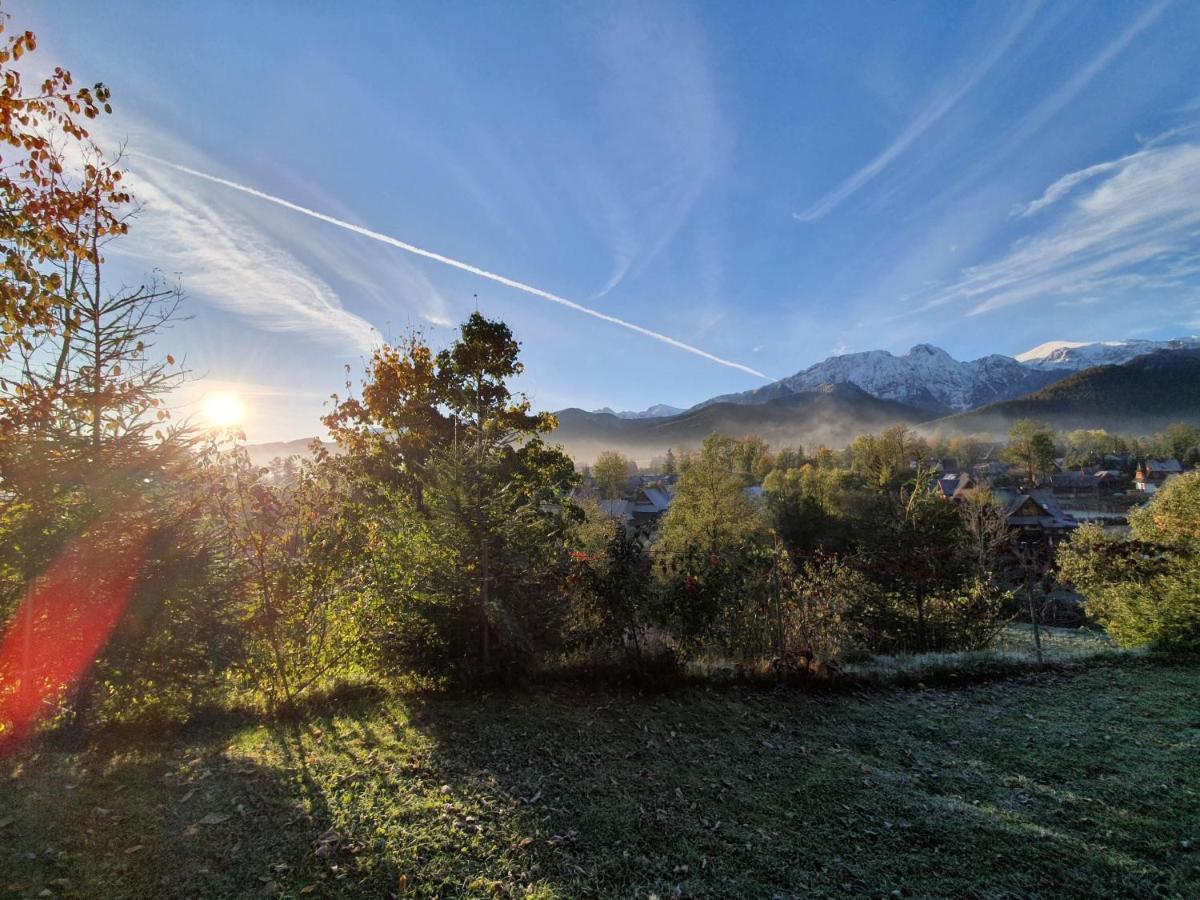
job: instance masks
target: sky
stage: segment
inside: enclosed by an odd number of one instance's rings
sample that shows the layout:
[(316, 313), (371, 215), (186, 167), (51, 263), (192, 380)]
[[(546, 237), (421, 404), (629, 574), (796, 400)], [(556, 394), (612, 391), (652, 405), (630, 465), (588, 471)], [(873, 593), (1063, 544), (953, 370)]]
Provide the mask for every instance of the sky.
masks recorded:
[(112, 246), (108, 263), (129, 284), (154, 274), (182, 285), (188, 316), (160, 341), (193, 372), (179, 402), (182, 416), (197, 412), (206, 393), (229, 390), (243, 399), (250, 441), (312, 437), (330, 395), (357, 381), (372, 346), (419, 328), (439, 347), (472, 310), (507, 322), (521, 342), (526, 371), (517, 384), (540, 409), (686, 405), (790, 375), (832, 354), (935, 343), (961, 359), (1020, 352), (1045, 341), (1175, 337), (1200, 333), (1200, 4), (1186, 2), (648, 3), (290, 3), (10, 0), (11, 25), (38, 33), (37, 66), (64, 65), (81, 83), (106, 82), (115, 111), (93, 133), (108, 148), (124, 147), (129, 183), (141, 206), (128, 238)]

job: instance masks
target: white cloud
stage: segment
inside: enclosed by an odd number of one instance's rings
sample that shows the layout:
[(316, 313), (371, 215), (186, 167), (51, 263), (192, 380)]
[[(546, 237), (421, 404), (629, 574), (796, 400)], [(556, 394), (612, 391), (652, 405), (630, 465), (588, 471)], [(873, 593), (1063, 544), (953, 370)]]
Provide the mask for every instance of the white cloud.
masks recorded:
[(808, 222), (820, 219), (876, 177), (961, 101), (996, 65), (1014, 44), (1037, 10), (1037, 2), (1026, 5), (1004, 34), (964, 78), (958, 78), (931, 101), (882, 152), (815, 203), (793, 215), (798, 221)]
[(1018, 208), (1013, 212), (1020, 217), (1029, 216), (1058, 201), (1077, 186), (1097, 176), (1114, 170), (1139, 154), (1134, 154), (1123, 159), (1103, 162), (1064, 176), (1049, 186), (1040, 198), (1024, 206)]
[(1169, 4), (1169, 0), (1161, 0), (1146, 10), (1084, 65), (1066, 82), (1021, 118), (1020, 125), (1008, 138), (993, 158), (997, 159), (1006, 155), (1038, 131), (1052, 119), (1085, 88), (1090, 84), (1092, 80), (1110, 64), (1144, 31), (1155, 23)]
[(589, 160), (568, 167), (568, 188), (612, 248), (613, 261), (610, 275), (596, 297), (608, 293), (628, 277), (638, 273), (667, 248), (720, 168), (729, 144), (718, 101), (718, 92), (701, 28), (687, 9), (645, 4), (625, 10), (608, 9), (587, 19), (585, 47), (602, 68), (595, 99), (597, 113), (610, 127), (605, 130), (603, 157), (596, 157), (593, 148), (581, 147), (576, 160)]
[(765, 374), (743, 364), (723, 358), (664, 334), (586, 306), (562, 296), (482, 268), (473, 264), (422, 248), (396, 238), (303, 206), (243, 184), (146, 154), (146, 159), (152, 159), (159, 165), (210, 183), (218, 184), (313, 219), (321, 221), (377, 242), (508, 287), (609, 323), (727, 367), (736, 369), (761, 378), (768, 378)]
[(126, 239), (113, 245), (113, 252), (134, 256), (165, 271), (180, 273), (187, 293), (241, 316), (258, 328), (271, 331), (298, 332), (318, 340), (359, 351), (370, 350), (379, 340), (370, 323), (347, 310), (332, 287), (276, 240), (228, 203), (221, 203), (203, 183), (167, 167), (142, 165), (134, 155), (127, 162), (127, 185), (142, 208)]
[[(926, 296), (921, 310), (963, 301), (972, 304), (968, 314), (978, 314), (1041, 298), (1115, 297), (1132, 290), (1179, 288), (1200, 272), (1200, 144), (1181, 144), (1153, 147), (1119, 159), (1095, 165), (1060, 178), (1029, 207), (1041, 211), (1058, 208), (1060, 213), (1040, 230), (1017, 241), (1008, 252), (995, 261), (967, 269), (957, 281)], [(1089, 191), (1069, 201), (1073, 187), (1100, 179)]]

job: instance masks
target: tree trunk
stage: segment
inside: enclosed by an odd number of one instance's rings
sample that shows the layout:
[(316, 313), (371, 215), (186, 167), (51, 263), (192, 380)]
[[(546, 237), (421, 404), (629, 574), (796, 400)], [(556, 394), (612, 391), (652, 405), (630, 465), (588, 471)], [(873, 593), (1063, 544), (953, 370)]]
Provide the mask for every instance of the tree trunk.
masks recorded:
[(1027, 600), (1033, 631), (1036, 657), (1038, 665), (1042, 666), (1044, 662), (1039, 620), (1039, 616), (1034, 604), (1034, 593), (1032, 581), (1027, 580), (1026, 585)]
[(481, 575), (480, 596), (481, 660), (482, 672), (486, 675), (490, 667), (490, 641), (489, 600), (489, 584), (490, 576), (488, 543), (485, 537), (481, 542)]

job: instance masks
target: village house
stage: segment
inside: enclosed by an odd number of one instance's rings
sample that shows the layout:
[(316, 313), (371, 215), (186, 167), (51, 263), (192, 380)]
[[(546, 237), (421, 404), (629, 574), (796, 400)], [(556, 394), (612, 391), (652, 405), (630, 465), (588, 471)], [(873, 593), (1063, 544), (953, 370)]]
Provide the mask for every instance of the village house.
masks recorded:
[(1135, 472), (1134, 483), (1137, 490), (1150, 494), (1155, 493), (1160, 486), (1172, 477), (1182, 473), (1183, 469), (1178, 460), (1174, 459), (1160, 460), (1148, 459), (1139, 463)]
[(641, 526), (655, 526), (670, 506), (671, 496), (665, 487), (655, 484), (638, 485), (626, 498), (603, 500), (597, 504), (604, 515), (619, 522)]
[(967, 492), (978, 487), (978, 483), (970, 473), (964, 472), (950, 472), (937, 478), (934, 484), (934, 489), (944, 499), (954, 501), (960, 501)]
[(1100, 493), (1100, 480), (1096, 474), (1083, 470), (1068, 470), (1052, 474), (1050, 478), (1051, 490), (1055, 496), (1064, 496), (1073, 498), (1088, 497), (1097, 498)]
[(994, 496), (1003, 506), (1006, 521), (1010, 527), (1017, 531), (1024, 540), (1043, 540), (1054, 546), (1078, 527), (1078, 522), (1073, 516), (1063, 511), (1056, 505), (1050, 492), (1040, 491), (1032, 493), (1010, 492), (998, 492)]

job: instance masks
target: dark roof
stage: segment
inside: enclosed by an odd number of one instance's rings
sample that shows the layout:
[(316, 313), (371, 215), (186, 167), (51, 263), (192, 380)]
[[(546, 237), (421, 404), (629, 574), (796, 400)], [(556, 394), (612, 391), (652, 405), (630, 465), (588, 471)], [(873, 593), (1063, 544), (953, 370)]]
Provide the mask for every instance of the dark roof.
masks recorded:
[(1045, 529), (1064, 530), (1076, 528), (1079, 523), (1069, 514), (1064, 512), (1055, 505), (1052, 499), (1042, 492), (1037, 495), (1017, 493), (999, 498), (1003, 500), (1006, 520), (1012, 527), (1039, 527)]
[(975, 483), (969, 473), (954, 472), (942, 476), (936, 480), (936, 489), (946, 498), (953, 498), (961, 491), (970, 489)]
[(623, 519), (628, 517), (631, 513), (633, 505), (629, 500), (613, 499), (611, 500), (603, 500), (598, 504), (600, 509), (606, 516), (616, 519)]
[(1177, 474), (1183, 471), (1182, 467), (1178, 460), (1174, 459), (1166, 460), (1146, 460), (1144, 463), (1144, 471), (1148, 473), (1156, 473)]
[(661, 487), (643, 487), (636, 491), (633, 499), (630, 503), (631, 513), (644, 516), (648, 515), (655, 516), (660, 515), (666, 511), (671, 501), (670, 495)]
[(1053, 474), (1049, 477), (1053, 488), (1064, 488), (1087, 489), (1094, 488), (1099, 483), (1096, 475), (1080, 471), (1067, 471)]

